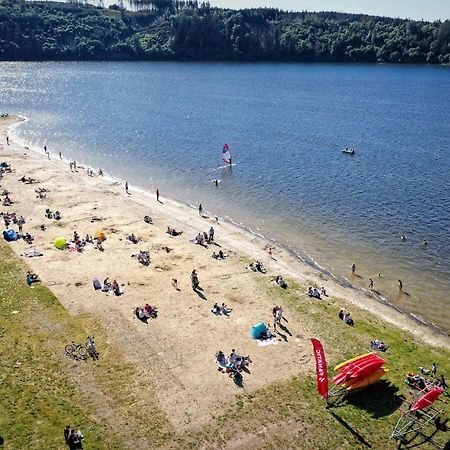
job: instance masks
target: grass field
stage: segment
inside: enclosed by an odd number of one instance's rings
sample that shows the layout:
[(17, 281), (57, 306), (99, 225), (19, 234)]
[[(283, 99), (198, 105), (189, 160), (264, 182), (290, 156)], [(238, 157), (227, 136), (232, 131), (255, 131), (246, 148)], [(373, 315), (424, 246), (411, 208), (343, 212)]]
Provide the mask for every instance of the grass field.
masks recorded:
[[(337, 319), (338, 302), (332, 298), (318, 302), (303, 295), (304, 287), (290, 283), (290, 289), (283, 291), (261, 279), (261, 289), (268, 289), (275, 300), (302, 318), (310, 337), (317, 337), (322, 341), (329, 360), (329, 373), (334, 365), (352, 356), (367, 352), (371, 340), (378, 337), (390, 345), (390, 352), (385, 355), (390, 369), (385, 380), (349, 397), (336, 407), (327, 409), (316, 393), (314, 376), (305, 376), (274, 384), (255, 392), (238, 396), (231, 406), (226, 400), (223, 411), (202, 429), (180, 433), (172, 427), (156, 402), (140, 403), (134, 368), (125, 362), (120, 350), (108, 344), (107, 331), (92, 317), (70, 315), (48, 289), (38, 283), (31, 289), (25, 282), (26, 267), (5, 244), (0, 243), (0, 434), (4, 449), (64, 449), (63, 427), (69, 424), (84, 431), (87, 449), (131, 448), (247, 448), (320, 449), (397, 448), (397, 443), (387, 440), (399, 415), (397, 411), (403, 396), (411, 398), (403, 381), (406, 371), (416, 371), (419, 366), (429, 367), (433, 361), (438, 364), (438, 373), (450, 374), (450, 350), (428, 348), (411, 335), (401, 332), (360, 310), (351, 309), (357, 326), (350, 328)], [(96, 341), (104, 343), (99, 362), (75, 363), (64, 356), (64, 346), (71, 341), (83, 342), (88, 334), (95, 334)], [(432, 438), (444, 448), (450, 448), (450, 432), (439, 431)], [(440, 406), (449, 410), (448, 396)], [(426, 442), (419, 448), (435, 448)], [(420, 443), (422, 438), (418, 437), (410, 446)], [(222, 401), (218, 385), (217, 401)]]

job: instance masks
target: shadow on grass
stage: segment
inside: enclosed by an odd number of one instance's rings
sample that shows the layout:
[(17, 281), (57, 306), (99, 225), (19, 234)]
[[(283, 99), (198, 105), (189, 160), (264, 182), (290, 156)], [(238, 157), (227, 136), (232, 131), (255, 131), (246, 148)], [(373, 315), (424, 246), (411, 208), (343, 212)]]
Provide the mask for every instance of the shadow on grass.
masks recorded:
[(368, 448), (372, 448), (372, 446), (367, 442), (363, 436), (362, 436), (355, 430), (343, 419), (338, 415), (332, 411), (328, 410), (331, 416), (337, 420), (337, 422), (341, 425), (353, 435), (360, 443)]
[(380, 418), (390, 415), (400, 407), (404, 399), (398, 395), (398, 387), (384, 380), (382, 380), (352, 395), (349, 395), (347, 399), (348, 403), (358, 408), (363, 409), (370, 413), (373, 418)]
[(435, 440), (434, 437), (442, 430), (435, 429), (430, 433), (417, 432), (413, 436), (403, 440), (399, 442), (398, 450), (404, 450), (422, 447), (425, 444), (429, 444), (434, 447), (438, 449), (446, 450), (450, 450), (450, 439), (444, 444)]

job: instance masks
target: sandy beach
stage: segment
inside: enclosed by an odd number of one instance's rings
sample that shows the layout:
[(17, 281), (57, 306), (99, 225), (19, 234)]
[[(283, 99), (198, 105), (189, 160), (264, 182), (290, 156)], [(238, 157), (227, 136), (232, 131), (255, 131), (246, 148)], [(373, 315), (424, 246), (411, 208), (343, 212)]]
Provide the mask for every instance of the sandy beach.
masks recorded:
[[(15, 202), (12, 206), (2, 207), (2, 211), (15, 212), (25, 217), (24, 231), (34, 235), (32, 246), (21, 240), (9, 244), (17, 254), (34, 249), (44, 253), (41, 257), (25, 258), (28, 265), (52, 291), (72, 315), (91, 314), (107, 328), (108, 339), (120, 348), (145, 382), (141, 394), (143, 400), (154, 395), (174, 428), (194, 430), (215, 415), (224, 406), (215, 400), (218, 387), (224, 399), (232, 399), (241, 391), (215, 368), (214, 355), (219, 349), (228, 355), (233, 347), (239, 354), (252, 356), (251, 373), (244, 376), (244, 392), (251, 392), (276, 381), (289, 379), (301, 372), (313, 372), (314, 367), (309, 338), (326, 332), (290, 310), (281, 296), (273, 297), (273, 277), (280, 275), (294, 285), (325, 287), (329, 296), (324, 300), (349, 309), (356, 321), (360, 308), (433, 346), (450, 347), (450, 339), (412, 319), (409, 315), (382, 304), (373, 297), (339, 285), (303, 264), (283, 249), (274, 249), (271, 258), (266, 249), (268, 243), (214, 216), (201, 217), (196, 210), (164, 197), (164, 186), (159, 186), (161, 197), (158, 203), (155, 194), (134, 189), (130, 180), (129, 194), (125, 192), (124, 185), (105, 176), (90, 177), (80, 162), (76, 173), (50, 149), (50, 158), (10, 140), (10, 145), (5, 144), (8, 127), (20, 119), (11, 116), (0, 120), (2, 146), (0, 160), (10, 163), (14, 172), (5, 174), (0, 184)], [(250, 338), (250, 328), (259, 321), (271, 323), (272, 308), (276, 305), (283, 307), (289, 333), (279, 333), (276, 345), (260, 346)], [(75, 230), (81, 237), (103, 231), (106, 236), (103, 253), (89, 243), (82, 253), (55, 249), (54, 238), (63, 237), (69, 242)], [(93, 290), (92, 280), (116, 279), (124, 291), (124, 295), (116, 296)], [(138, 306), (142, 307), (147, 303), (158, 308), (158, 318), (144, 325), (132, 312)], [(208, 230), (214, 226), (216, 245), (200, 246), (192, 242), (197, 234)], [(216, 316), (211, 313), (212, 304), (225, 302), (233, 310), (229, 316)], [(151, 260), (150, 266), (144, 266), (130, 256), (140, 250), (149, 251)], [(200, 295), (191, 290), (190, 275), (193, 269), (197, 270), (202, 290)], [(255, 273), (245, 266), (257, 260), (262, 261), (268, 274)], [(44, 217), (46, 208), (61, 211), (62, 218), (58, 221)], [(173, 237), (166, 233), (168, 225), (184, 232), (181, 236)], [(211, 255), (221, 249), (230, 257), (216, 261)], [(126, 236), (132, 233), (141, 240), (137, 244), (126, 244)], [(35, 178), (39, 183), (25, 184), (17, 180), (23, 176)], [(46, 198), (38, 199), (35, 188), (45, 188), (48, 192)], [(298, 290), (298, 302), (306, 296), (306, 292)], [(144, 223), (146, 214), (153, 219), (153, 224)], [(174, 278), (178, 280), (178, 290), (171, 284)], [(107, 342), (103, 342), (100, 351), (107, 351)], [(214, 211), (214, 205), (204, 205), (207, 210)]]

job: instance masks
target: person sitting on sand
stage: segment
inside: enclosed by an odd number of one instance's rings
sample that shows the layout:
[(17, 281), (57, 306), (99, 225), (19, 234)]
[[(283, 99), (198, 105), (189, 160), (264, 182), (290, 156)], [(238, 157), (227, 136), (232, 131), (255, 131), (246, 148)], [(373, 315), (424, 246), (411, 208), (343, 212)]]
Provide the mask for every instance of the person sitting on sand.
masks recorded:
[(111, 289), (116, 296), (120, 296), (122, 293), (122, 291), (121, 291), (117, 281), (115, 280), (114, 279), (111, 285)]
[(223, 372), (227, 365), (227, 363), (225, 355), (222, 351), (218, 351), (215, 356), (215, 359), (218, 370)]
[(60, 220), (61, 218), (61, 213), (59, 211), (55, 211), (53, 215), (53, 218), (56, 220)]
[(321, 294), (322, 295), (326, 297), (328, 296), (325, 288), (323, 287), (322, 287), (320, 292)]
[(216, 302), (215, 304), (214, 302), (213, 308), (212, 306), (211, 312), (216, 315), (220, 315), (221, 313), (221, 309)]
[(313, 297), (319, 299), (321, 299), (321, 296), (317, 288), (313, 288)]
[(102, 290), (104, 292), (109, 292), (111, 289), (111, 284), (108, 277), (103, 281), (103, 285)]
[(27, 233), (26, 232), (24, 236), (23, 234), (23, 239), (27, 244), (31, 245), (34, 240), (34, 238), (31, 234)]
[(200, 233), (199, 232), (197, 236), (196, 236), (195, 240), (198, 245), (203, 245), (201, 246), (205, 245), (204, 242), (204, 238), (202, 234)]
[(147, 318), (145, 314), (143, 309), (139, 307), (136, 307), (134, 311), (135, 315), (137, 318), (145, 323), (147, 323)]
[(145, 216), (144, 217), (144, 222), (148, 224), (153, 224), (153, 221), (151, 217), (147, 215)]
[(255, 265), (256, 271), (263, 273), (266, 273), (266, 270), (263, 265), (262, 262), (258, 261), (256, 261)]
[(147, 318), (156, 318), (157, 316), (157, 311), (155, 307), (153, 307), (147, 303), (144, 308), (144, 313)]
[(26, 277), (26, 281), (29, 286), (31, 286), (33, 282), (34, 283), (40, 281), (35, 273), (28, 271)]
[(104, 249), (102, 245), (102, 241), (101, 238), (96, 238), (95, 244), (95, 248), (102, 252), (104, 251)]
[(287, 288), (287, 284), (283, 279), (282, 277), (278, 275), (275, 280), (276, 284), (280, 286), (281, 288), (285, 289)]

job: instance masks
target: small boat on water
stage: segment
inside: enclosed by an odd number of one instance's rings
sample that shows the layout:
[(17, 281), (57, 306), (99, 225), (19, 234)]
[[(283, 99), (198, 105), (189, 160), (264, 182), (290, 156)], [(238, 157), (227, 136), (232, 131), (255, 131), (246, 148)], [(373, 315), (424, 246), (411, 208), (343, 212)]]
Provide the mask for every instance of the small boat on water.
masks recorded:
[(355, 150), (353, 148), (349, 147), (348, 147), (344, 149), (343, 148), (342, 152), (348, 154), (354, 155), (355, 154)]

